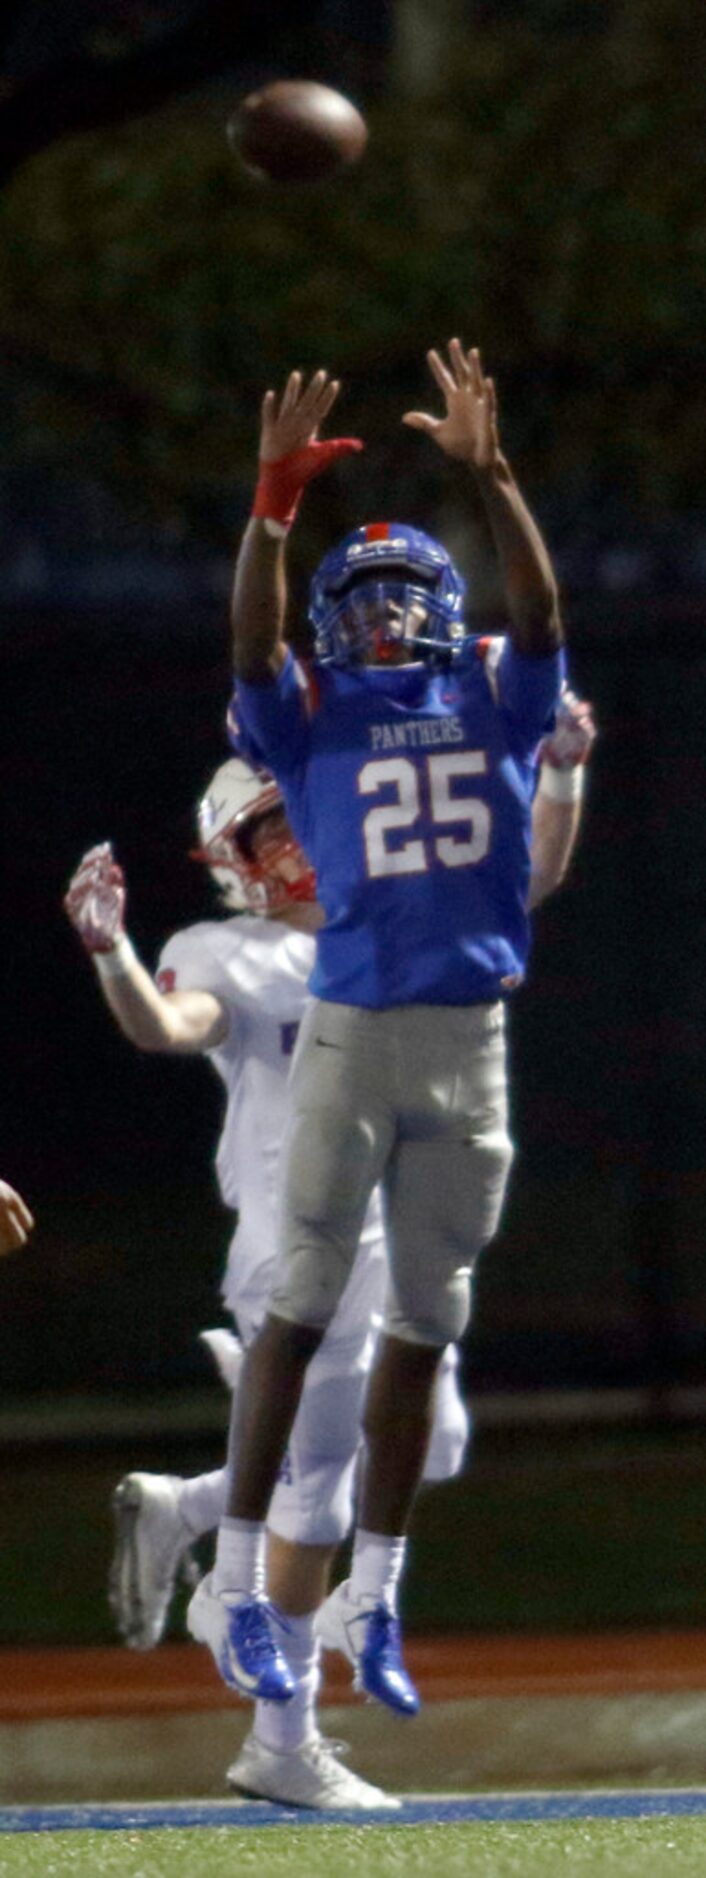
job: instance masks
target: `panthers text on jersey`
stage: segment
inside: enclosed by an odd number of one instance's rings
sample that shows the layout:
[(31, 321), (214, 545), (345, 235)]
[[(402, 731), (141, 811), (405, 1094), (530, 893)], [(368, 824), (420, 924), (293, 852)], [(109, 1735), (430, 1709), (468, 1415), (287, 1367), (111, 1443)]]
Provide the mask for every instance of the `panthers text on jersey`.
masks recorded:
[(311, 990), (319, 998), (377, 1008), (416, 1002), (460, 1005), (499, 998), (520, 981), (525, 970), (529, 939), (526, 905), (530, 866), (531, 811), (537, 743), (552, 722), (564, 672), (561, 653), (535, 660), (516, 654), (509, 640), (474, 637), (444, 670), (424, 665), (302, 669), (289, 653), (279, 678), (266, 684), (237, 686), (235, 707), (246, 738), (279, 780), (293, 828), (314, 866), (326, 922), (319, 934)]

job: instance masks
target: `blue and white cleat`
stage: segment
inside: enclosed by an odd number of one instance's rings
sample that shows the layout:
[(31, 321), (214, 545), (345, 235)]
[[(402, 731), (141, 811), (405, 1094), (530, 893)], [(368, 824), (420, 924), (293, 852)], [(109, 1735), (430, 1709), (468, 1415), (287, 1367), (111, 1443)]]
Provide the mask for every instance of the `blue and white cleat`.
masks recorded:
[(324, 1649), (337, 1650), (352, 1663), (355, 1669), (354, 1686), (357, 1691), (383, 1703), (403, 1716), (414, 1716), (420, 1708), (420, 1698), (403, 1665), (401, 1653), (401, 1633), (398, 1619), (384, 1602), (376, 1603), (369, 1599), (359, 1603), (351, 1601), (347, 1581), (335, 1589), (322, 1605), (315, 1618), (315, 1632)]
[(286, 1702), (294, 1696), (297, 1686), (295, 1679), (271, 1632), (269, 1621), (270, 1608), (265, 1598), (233, 1599), (213, 1593), (211, 1573), (200, 1582), (189, 1604), (186, 1616), (187, 1628), (196, 1641), (206, 1644), (211, 1651), (222, 1679), (232, 1689), (248, 1699)]

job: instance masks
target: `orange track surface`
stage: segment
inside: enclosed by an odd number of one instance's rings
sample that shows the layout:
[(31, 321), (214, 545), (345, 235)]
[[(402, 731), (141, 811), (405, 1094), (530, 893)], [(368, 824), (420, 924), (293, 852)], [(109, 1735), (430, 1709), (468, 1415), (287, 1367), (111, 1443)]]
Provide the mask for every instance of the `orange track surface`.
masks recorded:
[[(426, 1701), (498, 1696), (621, 1694), (706, 1689), (706, 1630), (574, 1636), (468, 1636), (407, 1641), (405, 1654), (407, 1664)], [(32, 1721), (93, 1716), (145, 1715), (221, 1709), (231, 1701), (207, 1652), (188, 1644), (167, 1644), (143, 1655), (117, 1647), (0, 1650), (0, 1721)], [(339, 1658), (327, 1658), (324, 1702), (341, 1705), (352, 1699), (350, 1668)]]

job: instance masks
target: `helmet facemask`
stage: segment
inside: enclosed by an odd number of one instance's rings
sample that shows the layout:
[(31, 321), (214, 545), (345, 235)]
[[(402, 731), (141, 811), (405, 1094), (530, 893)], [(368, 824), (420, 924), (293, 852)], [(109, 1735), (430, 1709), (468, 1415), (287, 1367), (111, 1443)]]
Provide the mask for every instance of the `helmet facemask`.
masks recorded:
[(312, 581), (309, 617), (315, 632), (315, 657), (319, 663), (343, 666), (392, 662), (402, 647), (410, 659), (447, 661), (459, 648), (468, 634), (464, 621), (465, 584), (445, 549), (431, 537), (405, 523), (369, 524), (356, 530), (326, 556)]
[(405, 578), (397, 578), (391, 569), (389, 577), (356, 580), (330, 611), (316, 638), (315, 655), (321, 663), (355, 665), (367, 662), (372, 650), (378, 663), (394, 662), (394, 652), (402, 646), (416, 659), (428, 658), (437, 653), (450, 654), (466, 635), (462, 621), (449, 621), (448, 610), (431, 589), (411, 573)]
[(201, 846), (190, 855), (208, 866), (224, 901), (234, 911), (249, 911), (267, 918), (286, 910), (288, 906), (316, 900), (316, 884), (314, 871), (288, 825), (282, 797), (276, 782), (250, 771), (238, 758), (219, 769), (199, 808), (198, 822)]

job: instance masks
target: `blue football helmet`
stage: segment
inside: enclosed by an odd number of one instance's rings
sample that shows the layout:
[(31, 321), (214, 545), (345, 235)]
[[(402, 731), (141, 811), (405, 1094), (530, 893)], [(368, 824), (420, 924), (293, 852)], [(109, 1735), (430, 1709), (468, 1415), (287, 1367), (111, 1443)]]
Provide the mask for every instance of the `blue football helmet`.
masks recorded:
[(436, 656), (448, 658), (461, 647), (469, 631), (463, 620), (465, 583), (443, 546), (419, 529), (399, 522), (368, 524), (353, 531), (324, 557), (311, 582), (309, 616), (315, 634), (314, 655), (318, 663), (345, 666), (362, 663), (373, 646), (382, 664), (395, 648), (403, 645), (422, 660)]

